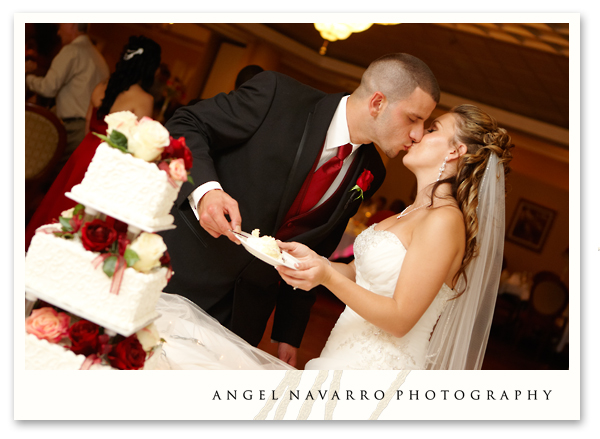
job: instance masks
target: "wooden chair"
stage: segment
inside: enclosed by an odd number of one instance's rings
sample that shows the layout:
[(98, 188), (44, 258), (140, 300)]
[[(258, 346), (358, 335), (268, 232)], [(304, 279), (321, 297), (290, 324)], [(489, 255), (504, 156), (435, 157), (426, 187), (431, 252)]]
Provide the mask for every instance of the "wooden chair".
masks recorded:
[(531, 294), (527, 305), (520, 317), (519, 328), (516, 341), (518, 343), (522, 337), (533, 337), (537, 345), (537, 349), (536, 356), (538, 357), (544, 347), (548, 347), (552, 345), (552, 341), (559, 338), (562, 330), (556, 323), (563, 314), (568, 304), (569, 299), (568, 287), (561, 281), (559, 276), (554, 273), (547, 271), (543, 271), (538, 273), (534, 276)]
[(67, 135), (64, 125), (56, 115), (44, 107), (30, 103), (26, 103), (25, 115), (25, 217), (27, 223), (39, 205), (47, 190), (47, 186), (55, 175), (55, 167), (59, 161), (66, 147)]

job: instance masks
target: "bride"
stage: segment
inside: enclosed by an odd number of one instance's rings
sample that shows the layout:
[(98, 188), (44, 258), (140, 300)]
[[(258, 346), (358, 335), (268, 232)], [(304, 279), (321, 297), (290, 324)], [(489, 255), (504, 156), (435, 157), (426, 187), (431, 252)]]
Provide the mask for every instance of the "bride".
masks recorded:
[(413, 204), (400, 214), (373, 225), (358, 237), (354, 247), (356, 260), (349, 264), (331, 263), (302, 244), (281, 241), (280, 247), (300, 260), (297, 271), (283, 266), (277, 268), (283, 279), (293, 287), (308, 290), (320, 284), (326, 287), (347, 305), (333, 329), (320, 357), (307, 362), (306, 369), (480, 369), (488, 338), (500, 274), (504, 235), (504, 179), (513, 146), (506, 130), (498, 127), (494, 119), (476, 107), (462, 104), (433, 121), (420, 143), (412, 144), (402, 161), (417, 178), (417, 195)]

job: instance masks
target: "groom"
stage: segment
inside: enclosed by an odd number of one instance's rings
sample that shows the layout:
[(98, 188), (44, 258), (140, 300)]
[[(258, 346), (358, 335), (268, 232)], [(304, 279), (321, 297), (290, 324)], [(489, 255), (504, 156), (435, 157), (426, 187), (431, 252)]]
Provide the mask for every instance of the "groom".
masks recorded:
[(356, 213), (361, 202), (360, 194), (367, 198), (373, 195), (385, 179), (385, 168), (375, 145), (390, 158), (422, 138), (425, 122), (439, 101), (439, 88), (433, 73), (422, 61), (408, 54), (389, 54), (373, 62), (364, 73), (359, 86), (352, 95), (323, 93), (276, 72), (268, 71), (258, 74), (238, 89), (178, 110), (166, 125), (174, 139), (183, 136), (193, 155), (192, 176), (196, 186), (185, 184), (172, 211), (177, 228), (163, 233), (171, 258), (174, 274), (165, 291), (187, 297), (251, 344), (259, 344), (273, 308), (275, 313), (271, 339), (279, 342), (278, 357), (293, 366), (315, 297), (314, 293), (294, 290), (283, 282), (274, 268), (249, 254), (230, 231), (260, 229), (260, 234), (303, 243), (325, 257), (330, 256), (340, 240), (349, 219)]

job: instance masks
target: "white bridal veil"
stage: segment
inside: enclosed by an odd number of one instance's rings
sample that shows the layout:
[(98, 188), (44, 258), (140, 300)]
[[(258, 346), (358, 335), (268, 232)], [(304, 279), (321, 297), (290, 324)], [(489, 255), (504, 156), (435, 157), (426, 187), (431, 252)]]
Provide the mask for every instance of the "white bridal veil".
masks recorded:
[(160, 335), (165, 341), (159, 363), (162, 369), (209, 370), (295, 370), (290, 365), (251, 345), (224, 327), (216, 320), (195, 304), (184, 297), (174, 294), (162, 293), (155, 309), (162, 315), (154, 323)]
[[(427, 354), (427, 370), (468, 370), (481, 369), (489, 335), (497, 294), (502, 265), (505, 225), (505, 198), (504, 167), (493, 152), (490, 157), (479, 190), (479, 200), (477, 211), (479, 230), (477, 238), (479, 253), (471, 262), (466, 270), (467, 280), (467, 289), (462, 295), (450, 302), (440, 317), (431, 339)], [(462, 276), (455, 290), (460, 291), (464, 290), (464, 280)]]

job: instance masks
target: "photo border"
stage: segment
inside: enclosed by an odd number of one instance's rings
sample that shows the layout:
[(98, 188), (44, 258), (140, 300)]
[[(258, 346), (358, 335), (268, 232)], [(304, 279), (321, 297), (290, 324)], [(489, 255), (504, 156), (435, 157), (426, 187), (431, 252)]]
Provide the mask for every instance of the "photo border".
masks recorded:
[[(99, 373), (93, 377), (57, 371), (23, 371), (22, 319), (25, 305), (22, 300), (23, 254), (14, 246), (14, 419), (138, 419), (142, 420), (173, 419), (253, 419), (258, 409), (263, 409), (264, 401), (231, 401), (220, 406), (213, 400), (215, 391), (222, 388), (245, 390), (250, 385), (267, 389), (277, 387), (285, 378), (283, 372), (249, 372), (186, 371), (150, 372), (124, 371), (116, 377), (114, 372)], [(556, 399), (535, 404), (516, 400), (490, 400), (481, 403), (423, 399), (414, 405), (390, 401), (389, 419), (444, 420), (536, 419), (543, 420), (580, 420), (580, 364), (579, 301), (580, 297), (579, 264), (580, 233), (579, 228), (579, 159), (580, 149), (578, 125), (580, 96), (579, 91), (579, 14), (536, 14), (481, 13), (460, 15), (468, 19), (463, 22), (542, 22), (556, 20), (570, 23), (570, 98), (571, 120), (569, 169), (570, 179), (570, 245), (571, 249), (570, 270), (574, 275), (570, 282), (572, 328), (568, 371), (412, 371), (403, 385), (422, 392), (463, 386), (465, 391), (472, 389), (510, 391), (552, 388)], [(242, 14), (183, 14), (175, 13), (158, 17), (141, 14), (89, 14), (97, 23), (111, 18), (116, 22), (178, 22), (221, 22), (225, 18), (230, 22), (255, 22), (259, 17)], [(14, 50), (15, 119), (15, 151), (24, 151), (24, 140), (18, 135), (25, 127), (21, 115), (24, 105), (19, 92), (24, 89), (24, 68), (20, 50)], [(358, 388), (364, 387), (373, 393), (397, 376), (388, 372), (363, 371), (347, 374), (350, 384)], [(357, 402), (347, 401), (340, 405), (343, 419), (366, 419), (374, 410), (374, 400)], [(14, 200), (15, 212), (22, 211), (23, 186), (20, 181), (24, 167), (24, 153), (14, 153), (15, 189)], [(452, 14), (417, 14), (401, 14), (402, 22), (432, 22), (451, 21)], [(44, 14), (14, 14), (15, 49), (25, 42), (18, 28), (27, 19), (44, 17)], [(310, 390), (316, 373), (307, 372), (298, 386), (305, 391)], [(15, 242), (21, 242), (25, 227), (15, 220)], [(31, 394), (39, 393), (41, 388), (45, 394), (53, 395), (52, 405), (46, 400), (31, 398)], [(316, 14), (293, 14), (294, 21), (301, 21)], [(394, 14), (373, 13), (389, 21), (395, 21)], [(266, 21), (285, 18), (285, 14), (268, 15)], [(116, 389), (128, 398), (117, 398), (108, 389)], [(170, 383), (159, 390), (148, 383)], [(337, 21), (350, 14), (333, 14)]]

